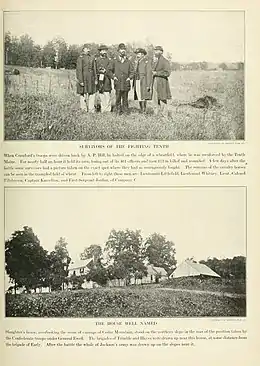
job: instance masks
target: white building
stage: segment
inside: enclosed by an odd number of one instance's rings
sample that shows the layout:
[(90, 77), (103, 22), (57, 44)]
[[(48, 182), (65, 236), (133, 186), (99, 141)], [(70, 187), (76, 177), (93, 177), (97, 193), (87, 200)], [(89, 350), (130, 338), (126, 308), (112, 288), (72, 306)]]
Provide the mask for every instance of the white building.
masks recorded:
[(177, 267), (169, 277), (169, 278), (174, 279), (172, 278), (189, 277), (199, 276), (216, 277), (220, 277), (219, 275), (204, 264), (198, 263), (191, 260), (185, 260), (178, 266)]

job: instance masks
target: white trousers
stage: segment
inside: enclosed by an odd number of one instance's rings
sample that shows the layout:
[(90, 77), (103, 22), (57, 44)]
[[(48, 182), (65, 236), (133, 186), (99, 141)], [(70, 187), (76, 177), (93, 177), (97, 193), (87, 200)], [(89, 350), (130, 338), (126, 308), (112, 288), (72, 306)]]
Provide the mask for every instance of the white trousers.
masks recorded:
[(99, 93), (99, 95), (101, 103), (101, 111), (102, 113), (106, 112), (110, 112), (111, 110), (111, 93), (109, 92), (102, 92), (104, 93)]
[(94, 113), (95, 111), (95, 94), (84, 94), (84, 96), (80, 95), (80, 108), (87, 111), (91, 113)]
[(138, 100), (139, 101), (144, 101), (144, 99), (141, 99), (141, 87), (140, 80), (136, 80), (135, 83), (135, 89)]

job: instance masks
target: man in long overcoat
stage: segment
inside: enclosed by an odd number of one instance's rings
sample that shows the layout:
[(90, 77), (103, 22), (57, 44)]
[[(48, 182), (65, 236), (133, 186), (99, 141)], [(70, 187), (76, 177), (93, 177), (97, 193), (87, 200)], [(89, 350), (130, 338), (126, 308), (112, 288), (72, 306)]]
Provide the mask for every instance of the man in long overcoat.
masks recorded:
[(101, 104), (101, 112), (111, 112), (111, 95), (112, 85), (111, 80), (113, 77), (111, 70), (111, 59), (107, 56), (108, 47), (105, 45), (101, 45), (99, 48), (99, 55), (95, 61), (95, 65), (96, 79), (97, 89), (99, 93)]
[(134, 78), (134, 99), (139, 101), (141, 112), (145, 112), (146, 108), (147, 100), (151, 99), (152, 72), (152, 68), (150, 62), (146, 56), (147, 52), (141, 48), (139, 48), (135, 51), (136, 55), (135, 75)]
[(85, 110), (92, 113), (95, 112), (95, 98), (96, 88), (95, 71), (94, 69), (95, 65), (95, 61), (94, 57), (90, 53), (90, 46), (87, 44), (85, 44), (82, 49), (82, 52), (78, 58), (77, 63), (76, 69), (77, 85), (77, 93), (80, 94), (80, 107)]
[(171, 95), (169, 83), (168, 79), (171, 73), (170, 63), (163, 55), (163, 48), (160, 46), (156, 46), (154, 49), (154, 58), (152, 67), (153, 69), (152, 74), (153, 72), (152, 102), (154, 106), (155, 114), (158, 114), (160, 111), (164, 116), (168, 116), (167, 100), (171, 99)]
[(134, 67), (132, 63), (126, 55), (126, 47), (122, 42), (118, 48), (118, 55), (113, 61), (111, 65), (111, 70), (113, 74), (114, 83), (114, 87), (116, 92), (116, 109), (117, 113), (122, 113), (120, 112), (127, 113), (128, 111), (128, 94), (131, 88), (131, 81), (134, 76)]

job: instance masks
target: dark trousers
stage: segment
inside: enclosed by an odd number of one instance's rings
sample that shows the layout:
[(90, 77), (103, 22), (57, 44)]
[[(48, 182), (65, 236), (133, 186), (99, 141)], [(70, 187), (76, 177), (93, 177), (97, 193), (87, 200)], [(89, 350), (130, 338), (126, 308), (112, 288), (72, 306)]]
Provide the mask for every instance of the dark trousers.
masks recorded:
[(128, 112), (128, 95), (129, 91), (116, 90), (116, 109), (117, 113), (121, 112), (125, 113)]

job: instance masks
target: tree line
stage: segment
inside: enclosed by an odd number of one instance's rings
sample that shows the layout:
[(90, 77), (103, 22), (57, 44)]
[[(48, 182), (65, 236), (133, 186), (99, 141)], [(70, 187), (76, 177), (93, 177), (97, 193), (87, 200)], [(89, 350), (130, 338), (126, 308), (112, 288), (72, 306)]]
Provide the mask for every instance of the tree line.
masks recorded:
[[(77, 59), (81, 52), (83, 44), (69, 44), (61, 37), (55, 37), (42, 46), (34, 42), (34, 40), (27, 34), (22, 35), (19, 37), (13, 36), (10, 32), (6, 32), (4, 39), (5, 63), (7, 65), (21, 66), (38, 68), (43, 67), (72, 69), (76, 68)], [(183, 70), (208, 70), (212, 68), (209, 63), (205, 61), (199, 62), (182, 63), (173, 61), (172, 53), (166, 51), (165, 56), (170, 62), (172, 71)], [(152, 57), (154, 45), (148, 41), (144, 44), (139, 42), (126, 43), (127, 48), (130, 55), (133, 56), (136, 48), (143, 47), (147, 50), (148, 57)], [(118, 44), (109, 45), (108, 57), (116, 57)], [(229, 70), (230, 66), (226, 62), (213, 65), (213, 70), (215, 68), (219, 68), (223, 70)], [(98, 50), (99, 44), (94, 42), (90, 43), (92, 55), (98, 54)], [(236, 62), (232, 67), (236, 69), (243, 69), (245, 65), (241, 62)]]
[(127, 283), (134, 275), (134, 278), (141, 278), (147, 275), (147, 268), (145, 262), (155, 266), (162, 267), (170, 274), (176, 264), (175, 256), (176, 252), (174, 242), (167, 240), (162, 234), (154, 233), (144, 240), (140, 230), (112, 230), (103, 248), (99, 245), (91, 245), (85, 248), (80, 255), (81, 259), (92, 259), (88, 273), (78, 276), (74, 275), (68, 276), (71, 259), (68, 249), (68, 244), (63, 236), (58, 240), (53, 251), (49, 252), (44, 249), (40, 243), (40, 240), (30, 227), (25, 226), (22, 230), (15, 231), (10, 238), (5, 243), (5, 267), (6, 271), (14, 285), (14, 290), (18, 287), (25, 287), (26, 291), (29, 292), (40, 287), (49, 287), (53, 290), (59, 290), (63, 289), (65, 284), (72, 283), (73, 287), (80, 288), (84, 280), (90, 281), (91, 280), (101, 285), (105, 285), (110, 279), (124, 279)]

